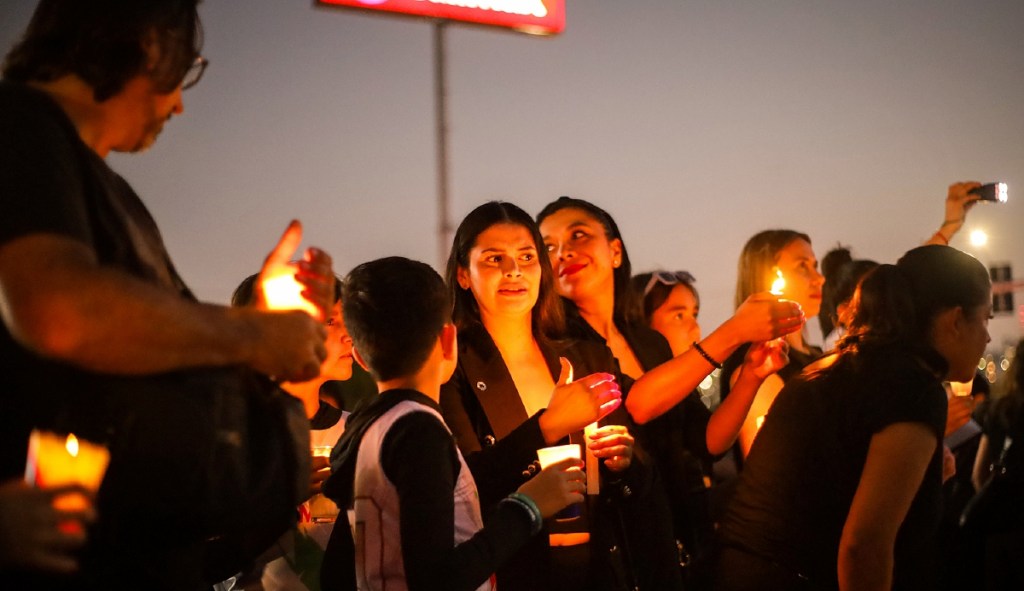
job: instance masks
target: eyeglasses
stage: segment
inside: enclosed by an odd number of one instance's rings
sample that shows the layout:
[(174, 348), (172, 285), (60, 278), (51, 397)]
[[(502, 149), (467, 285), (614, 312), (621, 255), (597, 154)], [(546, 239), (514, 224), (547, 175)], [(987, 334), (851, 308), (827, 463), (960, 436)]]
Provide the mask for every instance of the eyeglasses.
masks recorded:
[(669, 272), (661, 271), (652, 273), (650, 278), (643, 291), (643, 297), (647, 296), (656, 284), (660, 283), (667, 286), (672, 286), (680, 284), (687, 285), (694, 283), (696, 279), (692, 274), (687, 271), (683, 271)]
[(181, 82), (180, 86), (182, 91), (186, 90), (196, 85), (200, 80), (205, 70), (209, 63), (209, 60), (201, 56), (197, 56), (186, 72)]

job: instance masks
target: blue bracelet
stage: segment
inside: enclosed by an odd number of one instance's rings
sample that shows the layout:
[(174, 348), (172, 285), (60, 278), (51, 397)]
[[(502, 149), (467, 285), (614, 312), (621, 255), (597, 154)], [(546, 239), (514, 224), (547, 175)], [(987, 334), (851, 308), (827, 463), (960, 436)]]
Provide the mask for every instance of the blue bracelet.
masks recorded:
[(530, 497), (522, 493), (514, 492), (503, 499), (502, 502), (508, 502), (516, 505), (520, 507), (528, 514), (531, 527), (531, 536), (539, 533), (543, 527), (543, 518), (538, 507)]

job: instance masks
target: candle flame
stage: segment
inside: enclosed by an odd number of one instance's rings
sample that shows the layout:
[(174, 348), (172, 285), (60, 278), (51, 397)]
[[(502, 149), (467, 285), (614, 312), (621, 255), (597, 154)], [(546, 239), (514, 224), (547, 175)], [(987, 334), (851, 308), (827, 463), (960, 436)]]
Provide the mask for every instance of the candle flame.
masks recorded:
[(291, 274), (284, 274), (264, 280), (262, 287), (267, 305), (271, 310), (303, 310), (316, 317), (320, 314), (318, 308), (302, 295), (303, 287)]
[(66, 444), (65, 446), (69, 454), (73, 457), (77, 457), (79, 450), (79, 445), (77, 437), (73, 434), (69, 434), (66, 440)]
[(785, 288), (786, 282), (782, 274), (781, 270), (776, 267), (775, 269), (776, 277), (772, 284), (770, 292), (774, 295), (779, 296), (783, 295), (783, 292)]

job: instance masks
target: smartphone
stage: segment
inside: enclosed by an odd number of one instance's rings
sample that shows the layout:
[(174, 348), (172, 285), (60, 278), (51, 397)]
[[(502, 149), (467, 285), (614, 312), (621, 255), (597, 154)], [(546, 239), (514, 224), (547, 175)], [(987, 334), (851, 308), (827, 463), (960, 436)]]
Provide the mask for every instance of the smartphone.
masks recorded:
[(978, 195), (980, 201), (988, 201), (1002, 203), (1007, 202), (1007, 183), (997, 182), (999, 183), (988, 183), (969, 191), (970, 194)]

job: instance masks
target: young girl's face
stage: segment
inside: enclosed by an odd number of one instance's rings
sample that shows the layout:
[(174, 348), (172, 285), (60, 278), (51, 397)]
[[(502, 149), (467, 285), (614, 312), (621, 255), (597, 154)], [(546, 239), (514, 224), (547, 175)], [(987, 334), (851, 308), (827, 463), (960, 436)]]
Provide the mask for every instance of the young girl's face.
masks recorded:
[(650, 327), (662, 334), (668, 340), (674, 355), (678, 355), (690, 348), (692, 343), (700, 340), (701, 332), (697, 319), (699, 312), (699, 303), (693, 292), (688, 286), (681, 284), (676, 284), (664, 302), (651, 314)]
[(341, 301), (339, 299), (334, 305), (328, 318), (326, 327), (327, 331), (327, 338), (325, 342), (325, 347), (327, 351), (327, 356), (321, 366), (321, 374), (329, 379), (336, 380), (347, 380), (352, 377), (353, 349), (352, 340), (347, 332), (342, 313)]

